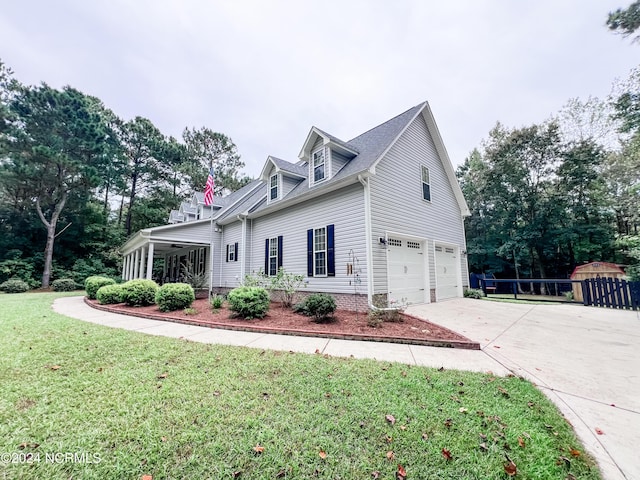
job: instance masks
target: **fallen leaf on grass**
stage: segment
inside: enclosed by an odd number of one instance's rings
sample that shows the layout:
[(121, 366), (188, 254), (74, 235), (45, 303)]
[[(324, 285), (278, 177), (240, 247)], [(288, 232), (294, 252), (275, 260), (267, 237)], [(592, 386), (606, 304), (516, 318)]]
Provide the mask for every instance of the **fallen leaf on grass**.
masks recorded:
[(142, 475), (141, 480), (153, 480), (153, 479), (152, 475)]
[(405, 430), (408, 428), (404, 425), (401, 425), (399, 428), (404, 431)]
[(393, 451), (388, 451), (386, 454), (386, 458), (389, 460), (393, 460), (395, 457), (395, 455)]
[(427, 433), (422, 433), (422, 440), (426, 441), (426, 439), (427, 441), (429, 437)]
[(386, 437), (385, 435), (385, 439), (387, 443), (392, 443), (393, 439), (392, 437), (387, 435)]
[(242, 471), (234, 471), (233, 474), (232, 473), (234, 479), (240, 477), (242, 473)]
[(575, 476), (572, 474), (570, 473), (569, 472), (565, 478), (565, 480), (577, 480)]
[(390, 423), (392, 425), (394, 425), (396, 421), (395, 417), (392, 415), (389, 414), (385, 416), (386, 421)]
[(57, 365), (52, 365), (54, 366), (50, 366), (49, 368), (54, 371), (57, 370), (61, 368), (61, 366)]
[(452, 459), (452, 455), (450, 451), (446, 448), (442, 448), (441, 452), (445, 459), (448, 461)]
[(525, 442), (523, 438), (522, 437), (518, 437), (518, 443), (521, 448), (524, 448), (525, 446)]
[(167, 437), (166, 436), (162, 436), (161, 439), (162, 442), (166, 442), (167, 441)]
[(165, 372), (157, 376), (158, 379), (163, 379), (167, 378), (168, 374), (169, 373)]
[(502, 387), (498, 386), (497, 388), (498, 390), (503, 396), (508, 397), (509, 397), (509, 394), (507, 390)]
[(556, 462), (557, 465), (561, 465), (563, 464), (568, 468), (570, 468), (571, 464), (571, 463), (570, 459), (564, 456), (560, 456)]
[(448, 428), (450, 428), (452, 426), (453, 422), (454, 421), (450, 418), (449, 418), (445, 420), (444, 425)]
[(509, 460), (509, 462), (505, 464), (504, 465), (504, 469), (505, 473), (509, 476), (515, 476), (517, 473), (517, 467), (515, 463), (513, 461)]
[(285, 469), (281, 469), (276, 475), (275, 478), (283, 478), (287, 475), (287, 471)]
[(467, 413), (468, 411), (468, 409), (463, 407), (461, 407), (460, 409), (459, 407), (459, 412), (462, 413)]
[(575, 457), (579, 457), (581, 454), (582, 453), (578, 450), (571, 448), (570, 450), (570, 454)]
[(405, 468), (402, 465), (398, 464), (398, 470), (396, 474), (396, 479), (399, 480), (405, 480), (407, 475)]
[(256, 453), (260, 454), (264, 452), (265, 448), (266, 447), (260, 446), (258, 443), (257, 445), (253, 447), (253, 449)]
[(380, 472), (378, 471), (373, 471), (371, 474), (373, 480), (378, 480), (380, 477)]
[(488, 451), (488, 448), (485, 442), (482, 442), (479, 446), (480, 450), (483, 451)]
[(326, 459), (327, 455), (326, 451), (320, 450), (319, 454), (320, 458), (325, 459)]
[(604, 435), (604, 433), (600, 428), (596, 427), (595, 430), (595, 432), (599, 435)]

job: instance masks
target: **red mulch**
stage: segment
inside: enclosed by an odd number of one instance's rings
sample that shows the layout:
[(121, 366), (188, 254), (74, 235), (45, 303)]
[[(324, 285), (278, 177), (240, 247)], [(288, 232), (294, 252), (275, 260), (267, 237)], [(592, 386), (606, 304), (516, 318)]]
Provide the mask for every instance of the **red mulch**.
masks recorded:
[(316, 323), (311, 318), (296, 313), (273, 302), (267, 315), (262, 319), (247, 320), (239, 318), (233, 318), (226, 306), (213, 313), (207, 299), (196, 299), (192, 306), (196, 313), (188, 314), (181, 310), (166, 313), (159, 310), (157, 306), (139, 307), (128, 307), (124, 304), (110, 305), (100, 305), (96, 301), (85, 299), (88, 304), (98, 309), (137, 316), (181, 323), (237, 330), (297, 335), (403, 343), (474, 349), (480, 349), (478, 344), (459, 334), (448, 329), (430, 322), (403, 314), (401, 322), (385, 322), (375, 328), (367, 325), (367, 313), (342, 310), (336, 311), (334, 321), (326, 323)]

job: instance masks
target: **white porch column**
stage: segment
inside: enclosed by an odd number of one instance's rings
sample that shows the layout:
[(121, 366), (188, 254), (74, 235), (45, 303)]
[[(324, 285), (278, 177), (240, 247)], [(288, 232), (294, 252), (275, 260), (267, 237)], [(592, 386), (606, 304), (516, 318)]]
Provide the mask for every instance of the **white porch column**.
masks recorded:
[(127, 280), (131, 280), (133, 277), (133, 253), (130, 253), (128, 256), (128, 267)]
[(154, 247), (154, 243), (149, 243), (147, 262), (147, 266), (146, 277), (148, 279), (152, 279), (153, 269)]
[(135, 250), (134, 265), (133, 279), (137, 279), (139, 278), (140, 266), (140, 249)]
[(139, 277), (137, 278), (145, 278), (146, 276), (146, 263), (147, 259), (146, 255), (147, 251), (146, 247), (142, 247), (141, 249), (140, 262), (140, 266)]
[(126, 262), (127, 257), (125, 256), (123, 256), (122, 261), (122, 268), (121, 279), (124, 280), (125, 280), (126, 270), (127, 267)]

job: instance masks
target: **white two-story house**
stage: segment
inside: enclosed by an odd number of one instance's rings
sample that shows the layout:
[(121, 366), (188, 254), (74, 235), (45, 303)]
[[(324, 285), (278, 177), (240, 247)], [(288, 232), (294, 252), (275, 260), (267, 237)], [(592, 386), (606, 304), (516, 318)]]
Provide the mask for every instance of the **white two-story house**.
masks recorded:
[[(123, 258), (122, 279), (151, 278), (153, 258), (164, 258), (164, 281), (175, 281), (181, 277), (181, 266), (187, 265), (206, 276), (212, 291), (226, 291), (240, 285), (247, 274), (263, 271), (272, 276), (282, 267), (288, 272), (304, 274), (306, 281), (301, 293), (324, 292), (333, 294), (342, 308), (365, 308), (369, 305), (424, 303), (462, 296), (468, 277), (463, 219), (469, 212), (428, 103), (424, 102), (345, 142), (313, 126), (304, 142), (297, 161), (292, 162), (269, 156), (258, 179), (226, 197), (214, 198), (213, 206), (204, 208), (202, 194), (195, 194), (190, 208), (173, 214), (169, 225), (140, 230), (121, 247)], [(187, 220), (187, 210), (196, 212), (195, 219)]]

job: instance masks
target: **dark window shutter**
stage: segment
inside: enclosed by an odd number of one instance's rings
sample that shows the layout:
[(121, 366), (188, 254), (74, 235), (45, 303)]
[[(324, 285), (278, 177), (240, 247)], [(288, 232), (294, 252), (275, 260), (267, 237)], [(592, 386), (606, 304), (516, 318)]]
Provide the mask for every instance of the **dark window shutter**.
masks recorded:
[(238, 261), (238, 242), (235, 242), (235, 247), (234, 245), (235, 251), (234, 261)]
[(231, 245), (227, 244), (226, 247), (226, 262), (229, 262), (229, 246)]
[(314, 274), (313, 269), (313, 229), (308, 229), (307, 232), (307, 275), (312, 278)]
[(265, 242), (265, 259), (264, 264), (265, 268), (264, 271), (266, 275), (269, 275), (269, 238), (267, 238)]
[(327, 276), (335, 276), (335, 260), (334, 237), (334, 225), (332, 224), (327, 226)]
[(278, 271), (283, 265), (283, 236), (278, 236), (277, 239), (277, 265)]

